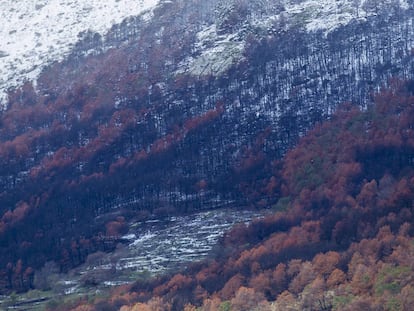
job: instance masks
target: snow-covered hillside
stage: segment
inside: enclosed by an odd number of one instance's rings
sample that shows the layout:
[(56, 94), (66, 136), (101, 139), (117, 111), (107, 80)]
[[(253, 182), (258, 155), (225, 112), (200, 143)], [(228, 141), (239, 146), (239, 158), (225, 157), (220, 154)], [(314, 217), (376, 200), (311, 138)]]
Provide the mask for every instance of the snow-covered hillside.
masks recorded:
[[(34, 81), (44, 67), (54, 61), (62, 59), (81, 38), (80, 33), (90, 30), (102, 34), (106, 33), (114, 24), (119, 23), (128, 16), (135, 16), (150, 10), (162, 1), (158, 0), (37, 0), (0, 0), (0, 17), (2, 24), (0, 32), (0, 106), (5, 103), (6, 98), (5, 91), (10, 87), (21, 85), (26, 80)], [(193, 55), (187, 57), (180, 65), (179, 72), (189, 72), (196, 75), (211, 74), (218, 75), (226, 70), (231, 64), (241, 59), (245, 47), (246, 35), (254, 30), (273, 32), (279, 29), (299, 25), (310, 31), (322, 30), (327, 33), (341, 25), (345, 25), (355, 19), (363, 19), (376, 14), (384, 8), (394, 5), (404, 9), (408, 7), (407, 0), (340, 0), (272, 0), (238, 1), (232, 0), (220, 1), (206, 0), (210, 1), (216, 16), (216, 24), (205, 23), (197, 36), (198, 41), (194, 46)], [(231, 19), (241, 12), (249, 12), (245, 15), (240, 14), (241, 23), (234, 29), (227, 31), (220, 29), (220, 18)]]
[(103, 34), (114, 24), (121, 22), (125, 17), (137, 15), (156, 6), (159, 0), (87, 0), (0, 0), (0, 18), (2, 25), (0, 29), (0, 80), (0, 103), (5, 100), (5, 90), (10, 87), (18, 85), (27, 79), (32, 80), (36, 78), (44, 66), (63, 57), (79, 39), (79, 33), (89, 30)]
[(408, 8), (407, 0), (386, 0), (382, 1), (372, 0), (282, 0), (277, 1), (271, 0), (241, 1), (228, 0), (218, 4), (216, 12), (216, 24), (226, 24), (219, 19), (230, 19), (239, 14), (244, 16), (239, 17), (244, 21), (236, 28), (229, 31), (225, 29), (218, 30), (216, 25), (206, 25), (197, 35), (198, 41), (195, 47), (195, 57), (189, 56), (181, 65), (179, 72), (189, 72), (195, 75), (211, 74), (219, 75), (225, 71), (233, 62), (237, 62), (242, 57), (242, 53), (245, 47), (246, 35), (252, 30), (271, 33), (279, 32), (291, 27), (301, 27), (310, 32), (322, 31), (326, 34), (354, 20), (364, 20), (371, 16), (377, 15), (393, 6), (404, 10)]

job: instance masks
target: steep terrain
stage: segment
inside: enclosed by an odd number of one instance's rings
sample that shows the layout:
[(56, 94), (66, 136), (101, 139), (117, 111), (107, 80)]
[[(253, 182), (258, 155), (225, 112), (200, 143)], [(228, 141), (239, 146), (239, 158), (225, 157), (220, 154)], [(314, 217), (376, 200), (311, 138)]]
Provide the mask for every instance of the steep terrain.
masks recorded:
[(137, 15), (156, 6), (158, 0), (143, 0), (137, 1), (123, 0), (102, 2), (98, 1), (60, 0), (49, 0), (21, 1), (3, 0), (0, 4), (0, 17), (2, 21), (2, 26), (0, 30), (0, 37), (4, 39), (0, 43), (0, 106), (6, 104), (5, 92), (10, 87), (19, 86), (27, 80), (34, 81), (46, 65), (63, 59), (78, 41), (90, 31), (100, 35), (106, 33), (113, 25), (121, 22), (125, 17)]
[(111, 298), (96, 298), (93, 303), (85, 301), (65, 306), (72, 310), (118, 310), (163, 310), (398, 310), (411, 310), (414, 291), (414, 232), (413, 228), (414, 214), (414, 81), (393, 80), (391, 87), (375, 95), (375, 103), (363, 111), (345, 104), (327, 121), (308, 133), (295, 148), (287, 153), (278, 172), (284, 195), (276, 205), (278, 212), (248, 225), (238, 225), (222, 239), (221, 252), (215, 259), (196, 264), (185, 271), (149, 281), (139, 281), (131, 286), (124, 286), (113, 292)]
[(151, 20), (145, 15), (131, 17), (116, 25), (106, 34), (87, 32), (62, 61), (53, 63), (44, 69), (34, 84), (27, 82), (20, 88), (9, 90), (7, 107), (0, 118), (0, 213), (0, 287), (2, 292), (23, 291), (34, 287), (35, 271), (51, 260), (56, 262), (61, 272), (65, 272), (85, 261), (92, 252), (113, 250), (128, 227), (130, 219), (140, 220), (226, 206), (237, 207), (272, 207), (284, 195), (295, 196), (301, 193), (282, 183), (280, 171), (282, 157), (310, 129), (332, 115), (338, 104), (346, 101), (367, 110), (373, 94), (393, 76), (408, 78), (413, 74), (413, 6), (405, 1), (387, 1), (379, 4), (375, 1), (226, 1), (162, 1), (152, 12)]

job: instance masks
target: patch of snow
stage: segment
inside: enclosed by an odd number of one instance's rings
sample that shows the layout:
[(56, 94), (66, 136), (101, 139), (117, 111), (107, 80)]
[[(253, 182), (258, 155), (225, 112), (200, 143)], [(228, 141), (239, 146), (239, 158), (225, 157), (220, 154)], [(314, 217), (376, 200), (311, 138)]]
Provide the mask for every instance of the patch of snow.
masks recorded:
[(340, 26), (348, 24), (352, 19), (364, 19), (370, 16), (376, 15), (378, 10), (387, 6), (394, 5), (399, 5), (400, 8), (404, 10), (409, 8), (407, 0), (386, 0), (382, 1), (368, 0), (344, 0), (340, 1), (334, 0), (305, 0), (303, 1), (289, 0), (284, 3), (285, 9), (285, 14), (287, 14), (288, 18), (304, 25), (308, 31), (315, 31), (320, 30), (328, 32), (332, 31)]
[(210, 74), (214, 75), (218, 75), (222, 73), (232, 65), (233, 63), (241, 58), (244, 47), (244, 40), (241, 40), (238, 34), (236, 33), (221, 35), (217, 35), (216, 30), (216, 26), (214, 25), (206, 26), (197, 34), (198, 41), (195, 46), (195, 51), (199, 54), (195, 57), (189, 57), (181, 63), (179, 72), (188, 72), (194, 75), (206, 75)]
[(102, 283), (104, 284), (104, 285), (109, 287), (116, 286), (124, 285), (129, 283), (130, 282), (120, 281), (106, 281)]
[[(253, 14), (248, 22), (252, 29), (261, 29), (266, 32), (272, 30), (272, 25), (283, 20), (287, 24), (283, 27), (288, 28), (294, 25), (299, 25), (310, 32), (317, 31), (322, 31), (328, 33), (357, 19), (363, 20), (370, 16), (378, 14), (376, 10), (391, 4), (399, 5), (402, 10), (409, 9), (408, 0), (385, 0), (377, 3), (370, 8), (367, 4), (370, 0), (293, 0), (283, 0), (279, 3), (284, 9), (279, 11), (277, 14), (269, 12), (266, 14), (258, 16)], [(219, 75), (226, 71), (233, 63), (238, 62), (242, 59), (245, 46), (246, 34), (249, 32), (243, 27), (238, 31), (228, 34), (218, 34), (216, 30), (216, 25), (206, 25), (197, 35), (198, 42), (195, 44), (194, 55), (186, 58), (180, 65), (178, 73), (186, 72), (195, 75)]]
[(128, 234), (123, 236), (122, 235), (121, 239), (130, 240), (135, 240), (137, 238), (135, 234)]
[(146, 233), (135, 240), (131, 245), (136, 246), (134, 245), (139, 245), (139, 244), (144, 242), (150, 240), (156, 236), (156, 234), (154, 233), (146, 232)]
[(79, 33), (89, 30), (102, 34), (106, 33), (113, 24), (119, 23), (126, 17), (138, 15), (145, 12), (148, 19), (151, 15), (149, 11), (158, 4), (159, 0), (91, 0), (87, 1), (81, 0), (0, 0), (0, 19), (2, 23), (0, 30), (0, 81), (0, 104), (5, 104), (6, 97), (5, 92), (8, 88), (21, 85), (25, 80), (35, 80), (44, 67), (52, 62), (61, 60), (71, 49), (79, 39)]
[(79, 287), (77, 286), (75, 286), (64, 290), (64, 294), (67, 295), (73, 294), (76, 293)]
[(308, 31), (323, 30), (332, 30), (338, 27), (338, 26), (347, 24), (353, 19), (357, 17), (357, 8), (352, 6), (352, 1), (315, 0), (309, 0), (298, 4), (289, 5), (285, 8), (288, 14), (299, 19), (297, 22), (305, 24)]

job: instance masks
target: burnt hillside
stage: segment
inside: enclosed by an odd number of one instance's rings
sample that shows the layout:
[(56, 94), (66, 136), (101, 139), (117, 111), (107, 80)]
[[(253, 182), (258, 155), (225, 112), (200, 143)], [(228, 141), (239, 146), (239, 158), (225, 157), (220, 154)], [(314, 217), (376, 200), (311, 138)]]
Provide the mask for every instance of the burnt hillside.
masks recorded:
[[(35, 89), (29, 81), (21, 88), (9, 91), (9, 105), (0, 118), (0, 263), (3, 291), (24, 290), (33, 286), (33, 271), (49, 260), (56, 260), (63, 272), (85, 260), (87, 255), (98, 250), (111, 250), (120, 234), (125, 231), (127, 218), (180, 213), (226, 205), (268, 207), (280, 198), (280, 182), (276, 177), (280, 158), (312, 127), (330, 116), (338, 104), (347, 101), (361, 108), (369, 106), (371, 95), (393, 76), (410, 77), (413, 72), (413, 9), (393, 7), (363, 19), (356, 19), (329, 32), (320, 31), (308, 32), (298, 20), (291, 24), (277, 18), (270, 26), (259, 27), (252, 22), (257, 15), (254, 6), (237, 6), (217, 16), (215, 2), (178, 1), (173, 5), (167, 1), (154, 10), (152, 19), (132, 18), (114, 27), (105, 37), (87, 32), (68, 58), (47, 68), (39, 78)], [(231, 65), (219, 74), (210, 68), (198, 75), (186, 67), (186, 60), (201, 55), (204, 47), (197, 45), (200, 30), (214, 26), (214, 35), (233, 38), (232, 44), (243, 45), (244, 49), (237, 59), (231, 59)], [(271, 7), (263, 16), (283, 12), (283, 7)]]

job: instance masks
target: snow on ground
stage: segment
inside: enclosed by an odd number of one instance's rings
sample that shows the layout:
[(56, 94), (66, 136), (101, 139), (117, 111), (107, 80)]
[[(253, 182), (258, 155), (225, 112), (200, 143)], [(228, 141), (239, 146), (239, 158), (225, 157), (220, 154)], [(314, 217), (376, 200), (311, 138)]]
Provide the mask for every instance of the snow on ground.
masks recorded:
[(111, 253), (88, 257), (87, 262), (71, 271), (61, 284), (66, 294), (82, 291), (80, 276), (85, 280), (93, 278), (95, 282), (100, 283), (105, 287), (130, 283), (145, 275), (156, 275), (169, 270), (176, 271), (189, 263), (201, 260), (207, 257), (215, 247), (221, 236), (237, 223), (248, 223), (255, 218), (260, 218), (268, 214), (270, 210), (255, 211), (231, 209), (219, 209), (212, 211), (206, 211), (180, 216), (173, 216), (162, 219), (156, 219), (131, 223), (129, 234), (122, 238), (128, 241), (127, 245), (120, 245)]
[[(343, 25), (346, 25), (354, 19), (363, 19), (376, 14), (377, 7), (367, 5), (368, 2), (375, 3), (376, 0), (281, 0), (280, 2), (284, 8), (279, 14), (275, 15), (261, 16), (258, 19), (249, 21), (251, 26), (260, 28), (268, 31), (276, 21), (281, 19), (285, 20), (288, 25), (300, 25), (310, 32), (321, 30), (328, 33)], [(233, 63), (238, 61), (242, 58), (245, 38), (243, 33), (245, 29), (242, 29), (238, 32), (222, 35), (217, 34), (215, 25), (207, 25), (198, 34), (198, 42), (195, 47), (198, 55), (194, 57), (189, 57), (180, 64), (180, 68), (178, 72), (187, 72), (196, 75), (204, 75), (209, 74), (218, 75), (226, 71)], [(392, 3), (398, 3), (402, 9), (408, 9), (408, 0), (384, 0), (376, 4), (378, 7)]]
[(385, 0), (381, 1), (375, 0), (344, 0), (340, 1), (336, 0), (313, 0), (297, 1), (288, 1), (285, 7), (288, 15), (299, 20), (297, 21), (303, 23), (308, 31), (313, 31), (322, 30), (328, 32), (333, 30), (342, 25), (346, 25), (353, 19), (362, 19), (377, 14), (376, 10), (382, 6), (389, 5), (392, 3), (397, 4), (403, 9), (407, 9), (408, 5), (407, 0)]
[(301, 3), (287, 4), (286, 9), (287, 13), (301, 23), (305, 24), (308, 31), (324, 30), (329, 31), (334, 29), (341, 25), (344, 25), (348, 23), (359, 14), (360, 6), (353, 5), (353, 1), (320, 0), (309, 0)]
[(39, 0), (0, 0), (0, 19), (2, 23), (0, 30), (0, 75), (0, 105), (5, 103), (5, 91), (10, 87), (21, 85), (25, 80), (35, 80), (44, 66), (62, 58), (69, 53), (71, 48), (79, 39), (78, 34), (89, 29), (102, 34), (109, 30), (113, 24), (120, 23), (125, 17), (137, 15), (156, 6), (159, 0)]
[(204, 29), (197, 34), (198, 41), (195, 46), (195, 49), (201, 53), (197, 58), (189, 57), (181, 63), (179, 72), (189, 72), (194, 75), (206, 75), (210, 74), (214, 75), (218, 75), (224, 72), (234, 62), (240, 58), (244, 49), (244, 40), (241, 40), (237, 33), (217, 35), (216, 30), (216, 25), (213, 24), (204, 28)]
[[(6, 100), (5, 90), (11, 87), (20, 85), (26, 80), (34, 81), (44, 67), (54, 61), (62, 59), (79, 40), (79, 33), (89, 29), (102, 34), (109, 30), (114, 23), (120, 23), (125, 17), (137, 15), (156, 6), (160, 0), (22, 0), (0, 0), (0, 19), (2, 23), (0, 30), (0, 85), (0, 106), (4, 105)], [(355, 18), (364, 18), (375, 13), (375, 9), (367, 12), (365, 2), (374, 0), (281, 0), (284, 10), (278, 15), (261, 16), (260, 19), (249, 21), (254, 26), (264, 29), (268, 28), (278, 19), (282, 17), (290, 24), (300, 23), (309, 31), (321, 30), (329, 32), (341, 25), (345, 25)], [(218, 35), (214, 25), (206, 25), (204, 29), (199, 33), (196, 48), (198, 56), (189, 57), (181, 64), (179, 72), (189, 72), (196, 75), (212, 74), (218, 75), (224, 72), (232, 63), (240, 60), (244, 49), (245, 33), (243, 28), (240, 32)], [(378, 3), (379, 7), (390, 2), (397, 1), (403, 9), (408, 7), (407, 0), (385, 0)]]

